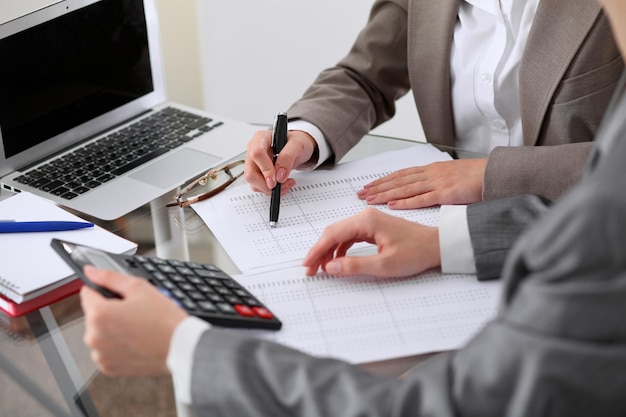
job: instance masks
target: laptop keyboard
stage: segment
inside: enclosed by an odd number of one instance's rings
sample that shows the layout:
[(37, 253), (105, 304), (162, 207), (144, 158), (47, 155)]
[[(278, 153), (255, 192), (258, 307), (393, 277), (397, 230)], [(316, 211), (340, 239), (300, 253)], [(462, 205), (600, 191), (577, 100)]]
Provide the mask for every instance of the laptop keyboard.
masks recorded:
[(168, 107), (120, 130), (110, 134), (51, 161), (28, 171), (15, 179), (16, 182), (36, 188), (62, 198), (70, 200), (95, 188), (163, 154), (168, 152), (205, 133), (222, 125), (223, 122), (204, 117), (178, 109)]

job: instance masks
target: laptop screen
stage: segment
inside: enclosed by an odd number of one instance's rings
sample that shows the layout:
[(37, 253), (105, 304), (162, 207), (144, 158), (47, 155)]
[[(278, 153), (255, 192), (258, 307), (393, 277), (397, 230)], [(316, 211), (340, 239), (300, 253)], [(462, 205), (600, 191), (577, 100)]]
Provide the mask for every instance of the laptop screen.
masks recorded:
[(147, 25), (142, 0), (103, 0), (78, 9), (0, 40), (0, 54), (4, 63), (0, 67), (0, 119), (5, 157), (8, 158), (128, 103), (153, 91), (152, 72), (148, 43)]

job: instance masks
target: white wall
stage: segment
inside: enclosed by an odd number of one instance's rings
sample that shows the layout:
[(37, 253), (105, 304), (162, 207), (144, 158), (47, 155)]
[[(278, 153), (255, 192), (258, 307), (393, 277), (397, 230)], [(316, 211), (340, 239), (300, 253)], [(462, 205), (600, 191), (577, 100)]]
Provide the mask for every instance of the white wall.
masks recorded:
[[(197, 0), (201, 52), (202, 56), (203, 98), (205, 108), (212, 112), (252, 122), (270, 123), (275, 113), (286, 110), (292, 102), (298, 98), (321, 70), (334, 64), (347, 53), (360, 29), (365, 25), (373, 0), (318, 0), (314, 1), (294, 0), (235, 0), (221, 1)], [(400, 101), (397, 115), (393, 120), (375, 130), (377, 133), (423, 141), (423, 135), (412, 99), (409, 94)]]
[(201, 51), (199, 45), (198, 17), (196, 0), (156, 0), (159, 17), (163, 54), (164, 68), (169, 100), (199, 108), (203, 108), (203, 89), (201, 69)]

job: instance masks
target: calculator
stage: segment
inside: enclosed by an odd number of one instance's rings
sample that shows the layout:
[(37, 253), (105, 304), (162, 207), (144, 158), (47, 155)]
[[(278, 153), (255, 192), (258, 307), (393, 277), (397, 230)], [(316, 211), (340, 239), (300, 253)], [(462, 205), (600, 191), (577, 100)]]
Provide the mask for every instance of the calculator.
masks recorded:
[(101, 269), (108, 269), (146, 279), (190, 314), (205, 320), (214, 325), (226, 327), (279, 330), (282, 325), (281, 321), (259, 300), (231, 277), (215, 265), (154, 257), (115, 254), (90, 247), (52, 238), (51, 246), (74, 270), (85, 284), (101, 293), (103, 296), (120, 298), (119, 295), (95, 284), (85, 277), (83, 271), (84, 266), (88, 264)]

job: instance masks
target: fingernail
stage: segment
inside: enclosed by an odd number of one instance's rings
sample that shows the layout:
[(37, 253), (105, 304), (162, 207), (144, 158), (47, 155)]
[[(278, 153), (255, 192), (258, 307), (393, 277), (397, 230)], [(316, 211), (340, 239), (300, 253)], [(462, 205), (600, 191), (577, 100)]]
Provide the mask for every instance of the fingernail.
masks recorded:
[(276, 177), (277, 181), (282, 183), (283, 182), (287, 179), (287, 170), (284, 168), (278, 168), (276, 175)]
[(266, 184), (269, 189), (273, 189), (276, 184), (276, 182), (271, 177), (267, 177), (266, 180)]
[(339, 263), (340, 262), (328, 262), (326, 266), (326, 272), (330, 273), (331, 274), (337, 274), (341, 273), (341, 267)]
[(368, 204), (372, 203), (376, 200), (377, 196), (375, 195), (371, 196), (369, 196), (365, 199)]
[(362, 198), (366, 196), (367, 192), (365, 189), (362, 189), (357, 192), (357, 197)]

